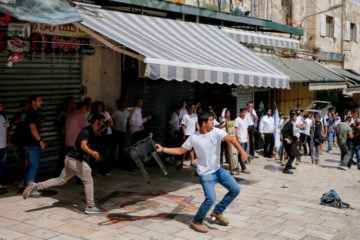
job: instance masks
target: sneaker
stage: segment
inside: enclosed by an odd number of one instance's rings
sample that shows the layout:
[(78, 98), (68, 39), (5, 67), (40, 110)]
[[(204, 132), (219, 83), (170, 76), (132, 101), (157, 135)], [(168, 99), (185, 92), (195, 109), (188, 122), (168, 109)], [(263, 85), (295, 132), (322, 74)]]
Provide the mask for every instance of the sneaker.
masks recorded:
[(206, 233), (208, 232), (208, 228), (202, 223), (191, 222), (190, 227), (190, 228), (194, 229), (194, 230), (199, 232)]
[(211, 217), (215, 217), (217, 221), (221, 223), (223, 225), (227, 225), (229, 224), (229, 220), (224, 217), (223, 214), (218, 214), (213, 211), (210, 215)]
[(250, 174), (250, 171), (248, 169), (244, 169), (240, 171), (243, 173)]
[(281, 166), (285, 166), (286, 165), (288, 160), (287, 159), (283, 159), (281, 162)]
[(347, 171), (348, 169), (348, 167), (341, 165), (340, 164), (338, 168), (342, 170)]
[(36, 183), (33, 182), (29, 184), (24, 190), (22, 194), (23, 195), (23, 199), (27, 199), (33, 192), (37, 190), (36, 187), (37, 186)]
[(101, 213), (100, 209), (95, 206), (88, 206), (90, 207), (85, 208), (85, 214), (97, 214)]
[(177, 165), (179, 166), (175, 167), (180, 170), (181, 169), (183, 168), (183, 164), (181, 163)]
[(283, 173), (288, 174), (293, 174), (292, 170), (291, 172), (290, 169), (285, 168), (283, 171)]

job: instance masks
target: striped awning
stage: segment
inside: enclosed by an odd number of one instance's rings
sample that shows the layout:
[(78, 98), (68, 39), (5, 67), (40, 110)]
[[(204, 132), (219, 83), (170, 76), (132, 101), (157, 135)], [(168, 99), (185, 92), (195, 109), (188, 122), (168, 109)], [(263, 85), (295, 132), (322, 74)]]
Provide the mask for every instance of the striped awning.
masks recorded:
[(235, 41), (240, 42), (269, 46), (284, 48), (298, 49), (299, 47), (299, 40), (297, 40), (289, 38), (279, 37), (268, 35), (258, 33), (251, 31), (245, 31), (240, 29), (236, 29), (223, 27), (221, 29), (230, 37), (234, 39)]
[(273, 55), (262, 55), (262, 58), (276, 67), (281, 71), (288, 75), (291, 83), (309, 83), (309, 90), (323, 90), (342, 89), (346, 88), (345, 78), (341, 76), (332, 70), (321, 64), (313, 60), (304, 59), (296, 58), (281, 58), (277, 56)]
[(346, 78), (347, 88), (343, 90), (343, 94), (351, 96), (354, 94), (359, 94), (360, 92), (360, 75), (357, 73), (351, 70), (344, 69), (338, 68), (332, 68), (332, 70), (333, 70), (342, 76)]
[(91, 35), (93, 31), (141, 55), (146, 66), (144, 76), (154, 80), (159, 79), (209, 83), (277, 88), (290, 88), (288, 77), (265, 61), (241, 44), (237, 44), (216, 26), (167, 19), (99, 9), (92, 9), (88, 11), (79, 8), (83, 20), (80, 25), (86, 26), (82, 29)]

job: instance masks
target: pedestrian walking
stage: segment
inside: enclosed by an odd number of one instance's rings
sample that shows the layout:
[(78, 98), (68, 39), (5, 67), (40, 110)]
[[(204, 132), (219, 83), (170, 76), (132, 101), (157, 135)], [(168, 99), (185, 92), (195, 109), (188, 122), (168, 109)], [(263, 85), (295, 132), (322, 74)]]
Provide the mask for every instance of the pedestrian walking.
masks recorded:
[(240, 191), (240, 187), (233, 177), (225, 170), (220, 166), (220, 147), (223, 140), (234, 145), (241, 155), (242, 159), (247, 160), (247, 154), (236, 140), (225, 132), (217, 128), (214, 128), (214, 116), (208, 112), (202, 112), (198, 118), (198, 123), (200, 127), (200, 134), (191, 134), (181, 147), (173, 148), (168, 148), (164, 147), (159, 144), (155, 144), (157, 152), (161, 152), (174, 155), (181, 155), (194, 148), (197, 158), (197, 173), (205, 195), (205, 199), (195, 215), (190, 225), (195, 231), (206, 233), (208, 229), (203, 223), (204, 218), (212, 206), (215, 202), (216, 198), (215, 184), (218, 182), (228, 190), (228, 192), (218, 204), (216, 204), (214, 209), (210, 215), (223, 225), (229, 225), (229, 220), (224, 217), (223, 213), (229, 205), (236, 197)]
[(5, 170), (7, 154), (7, 147), (10, 146), (9, 129), (10, 124), (7, 116), (5, 112), (5, 102), (1, 100), (0, 101), (0, 194), (4, 192), (6, 192), (7, 189), (5, 175)]
[(353, 137), (353, 131), (350, 125), (352, 118), (353, 117), (347, 116), (344, 122), (341, 122), (337, 124), (334, 128), (336, 132), (337, 136), (337, 143), (340, 149), (341, 155), (341, 159), (339, 167), (339, 169), (346, 170), (348, 170), (348, 164), (350, 160), (351, 162), (350, 156), (351, 158), (351, 151), (352, 145), (351, 140)]
[(40, 134), (40, 126), (43, 120), (39, 117), (38, 112), (42, 105), (42, 100), (41, 96), (35, 95), (29, 97), (29, 99), (31, 102), (31, 108), (26, 111), (22, 119), (23, 123), (18, 124), (19, 131), (21, 136), (18, 136), (22, 139), (24, 148), (28, 156), (29, 166), (26, 173), (25, 178), (25, 187), (27, 187), (30, 183), (34, 181), (40, 164), (41, 151), (46, 148), (46, 144)]
[(298, 137), (294, 135), (294, 130), (296, 123), (297, 116), (296, 112), (291, 111), (293, 112), (290, 112), (290, 119), (284, 126), (282, 130), (283, 141), (283, 145), (287, 153), (288, 157), (288, 159), (285, 167), (283, 171), (283, 173), (288, 174), (292, 174), (294, 173), (290, 170), (293, 169), (297, 169), (291, 165), (293, 164), (294, 158), (302, 156), (297, 147), (297, 139)]

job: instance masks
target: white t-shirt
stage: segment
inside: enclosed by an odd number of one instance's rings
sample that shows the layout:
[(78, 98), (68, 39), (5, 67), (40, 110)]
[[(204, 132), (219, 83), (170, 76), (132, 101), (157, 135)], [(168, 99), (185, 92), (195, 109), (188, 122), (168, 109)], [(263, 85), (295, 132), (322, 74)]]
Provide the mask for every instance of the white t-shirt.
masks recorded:
[(196, 129), (196, 122), (198, 121), (198, 117), (197, 114), (194, 113), (190, 115), (189, 114), (185, 114), (183, 118), (181, 123), (184, 125), (185, 125), (185, 135), (188, 136), (194, 133), (195, 133)]
[(304, 134), (308, 135), (309, 137), (310, 135), (310, 129), (312, 125), (312, 120), (309, 118), (307, 118), (303, 121), (305, 121), (305, 127)]
[(186, 108), (181, 108), (180, 111), (179, 116), (180, 122), (184, 116), (184, 114), (185, 116), (188, 112)]
[(257, 116), (256, 112), (253, 108), (252, 111), (252, 115), (248, 110), (246, 113), (246, 118), (248, 122), (248, 126), (256, 125), (255, 120), (253, 117), (253, 115), (256, 115)]
[(179, 115), (174, 111), (171, 115), (171, 117), (169, 121), (169, 123), (171, 127), (172, 130), (177, 131), (178, 131), (180, 126), (179, 119)]
[(220, 155), (221, 143), (227, 134), (227, 133), (217, 128), (213, 128), (211, 131), (205, 134), (193, 134), (183, 143), (182, 147), (188, 150), (194, 148), (197, 158), (197, 172), (199, 176), (213, 173), (217, 171), (220, 167)]
[(0, 149), (6, 148), (7, 146), (7, 128), (9, 127), (9, 123), (8, 118), (3, 116), (4, 115), (0, 115)]
[(114, 119), (114, 124), (113, 128), (115, 131), (124, 132), (126, 133), (127, 131), (127, 125), (129, 116), (129, 112), (125, 109), (123, 110), (115, 110), (112, 115), (112, 116)]
[(272, 116), (265, 115), (261, 118), (260, 122), (259, 131), (261, 133), (274, 133), (275, 128), (275, 124), (274, 119)]
[[(109, 113), (110, 112), (105, 111), (101, 113), (105, 118), (105, 121), (109, 121), (107, 120), (111, 119), (111, 117)], [(112, 134), (112, 130), (110, 126), (108, 126), (106, 132), (107, 136), (108, 135)]]
[[(304, 121), (302, 116), (298, 116), (295, 123), (297, 124), (295, 125), (304, 125)], [(300, 133), (304, 133), (305, 129), (306, 128), (298, 128)]]
[(248, 142), (248, 129), (247, 131), (248, 126), (248, 122), (246, 118), (237, 117), (235, 120), (235, 127), (238, 128), (238, 134), (240, 138), (241, 143), (245, 143)]

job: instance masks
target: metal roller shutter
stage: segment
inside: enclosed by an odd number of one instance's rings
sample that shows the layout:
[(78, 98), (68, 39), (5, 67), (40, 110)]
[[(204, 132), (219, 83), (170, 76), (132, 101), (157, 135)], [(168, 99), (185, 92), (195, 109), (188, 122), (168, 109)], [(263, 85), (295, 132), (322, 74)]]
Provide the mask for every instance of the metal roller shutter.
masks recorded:
[[(0, 53), (0, 98), (5, 100), (6, 104), (6, 111), (10, 119), (14, 114), (19, 111), (19, 101), (23, 99), (27, 99), (29, 95), (41, 95), (43, 100), (43, 106), (40, 113), (47, 119), (41, 128), (41, 134), (47, 146), (42, 155), (39, 172), (46, 171), (54, 168), (59, 157), (59, 152), (60, 146), (58, 129), (55, 124), (56, 117), (62, 106), (63, 99), (68, 96), (74, 96), (76, 100), (80, 99), (82, 94), (82, 62), (80, 57), (75, 55), (57, 55), (47, 54), (29, 55), (21, 62), (16, 64), (12, 67), (7, 67), (6, 57), (5, 53)], [(8, 160), (8, 168), (12, 169), (17, 165), (12, 152), (10, 149)]]
[(134, 98), (140, 96), (144, 98), (143, 114), (151, 113), (152, 117), (151, 126), (150, 125), (151, 131), (155, 140), (160, 142), (165, 143), (168, 129), (168, 121), (175, 105), (180, 103), (183, 98), (189, 102), (194, 102), (197, 98), (199, 83), (194, 83), (173, 81), (142, 79), (137, 79), (136, 81), (130, 80), (125, 83), (125, 97), (127, 100), (128, 106), (134, 106)]

